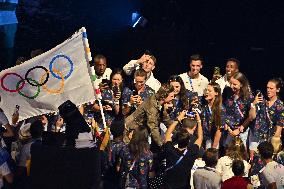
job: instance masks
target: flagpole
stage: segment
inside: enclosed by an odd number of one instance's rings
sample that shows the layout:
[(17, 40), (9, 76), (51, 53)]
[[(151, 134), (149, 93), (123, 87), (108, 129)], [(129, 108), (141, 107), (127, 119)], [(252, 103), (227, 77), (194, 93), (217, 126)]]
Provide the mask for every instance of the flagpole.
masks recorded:
[(103, 108), (101, 100), (102, 98), (100, 90), (98, 85), (96, 85), (94, 81), (96, 79), (92, 77), (92, 70), (89, 64), (90, 61), (92, 61), (92, 58), (90, 49), (89, 45), (86, 31), (85, 27), (82, 28), (83, 36), (83, 41), (85, 46), (85, 50), (88, 62), (88, 67), (89, 73), (91, 80), (94, 92), (94, 94), (99, 103), (100, 111), (102, 117), (104, 128), (104, 129), (107, 128), (105, 117), (103, 110)]

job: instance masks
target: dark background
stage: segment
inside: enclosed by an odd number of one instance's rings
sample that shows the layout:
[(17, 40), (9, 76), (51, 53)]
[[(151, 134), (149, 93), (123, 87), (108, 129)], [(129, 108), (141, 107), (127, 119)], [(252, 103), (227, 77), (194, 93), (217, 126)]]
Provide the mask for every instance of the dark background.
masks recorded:
[[(274, 77), (283, 77), (284, 29), (284, 7), (283, 1), (271, 3), (253, 0), (245, 1), (217, 1), (161, 0), (55, 0), (19, 0), (19, 4), (16, 10), (19, 22), (13, 50), (13, 61), (20, 56), (30, 57), (31, 50), (38, 49), (49, 50), (69, 37), (77, 30), (83, 26), (87, 29), (88, 37), (92, 52), (92, 56), (99, 53), (104, 54), (108, 60), (109, 68), (121, 67), (131, 59), (140, 57), (146, 48), (151, 50), (157, 58), (157, 66), (153, 74), (164, 83), (170, 75), (182, 73), (188, 70), (188, 57), (194, 53), (199, 53), (204, 57), (205, 63), (201, 73), (210, 79), (212, 75), (214, 66), (220, 66), (223, 74), (225, 70), (226, 58), (234, 57), (242, 61), (240, 70), (246, 74), (250, 81), (253, 89), (260, 89), (264, 91), (268, 79)], [(131, 14), (136, 11), (140, 13), (149, 21), (145, 27), (131, 28)], [(11, 67), (13, 62), (9, 64), (1, 62), (1, 69)]]

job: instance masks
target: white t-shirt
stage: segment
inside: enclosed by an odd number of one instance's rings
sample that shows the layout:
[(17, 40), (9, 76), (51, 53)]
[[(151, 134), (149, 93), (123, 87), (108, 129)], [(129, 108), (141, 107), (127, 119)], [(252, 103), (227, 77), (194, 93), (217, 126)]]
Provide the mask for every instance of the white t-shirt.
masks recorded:
[(96, 85), (99, 85), (102, 81), (104, 79), (110, 80), (110, 76), (112, 72), (113, 71), (109, 68), (106, 68), (106, 69), (103, 75), (99, 77), (99, 76), (96, 75), (95, 70), (93, 65), (91, 68), (92, 76), (96, 78), (94, 81), (95, 86)]
[(0, 167), (0, 187), (1, 189), (4, 185), (3, 178), (3, 176), (5, 176), (11, 173), (11, 171), (7, 163), (8, 162), (4, 162)]
[[(233, 159), (232, 159), (228, 156), (222, 156), (218, 161), (218, 162), (216, 166), (216, 170), (221, 174), (223, 182), (228, 179), (232, 178), (234, 175), (234, 173), (232, 171), (232, 165)], [(244, 166), (244, 177), (248, 177), (249, 170), (251, 166), (246, 160), (243, 160)]]
[(262, 175), (264, 179), (263, 181), (265, 185), (266, 186), (274, 182), (276, 183), (278, 189), (283, 189), (284, 187), (284, 167), (283, 165), (278, 163), (274, 161), (272, 161), (267, 164), (261, 174)]
[(182, 79), (184, 83), (186, 89), (190, 91), (197, 92), (198, 94), (198, 96), (203, 96), (204, 90), (206, 89), (209, 82), (207, 78), (201, 74), (199, 72), (199, 77), (195, 79), (192, 79), (189, 77), (187, 72), (184, 73), (179, 75)]

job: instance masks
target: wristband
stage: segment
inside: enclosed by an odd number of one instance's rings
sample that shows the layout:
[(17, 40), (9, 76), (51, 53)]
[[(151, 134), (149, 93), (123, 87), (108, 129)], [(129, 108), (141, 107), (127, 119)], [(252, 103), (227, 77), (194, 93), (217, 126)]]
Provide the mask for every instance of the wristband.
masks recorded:
[(197, 120), (197, 123), (201, 123), (201, 120)]
[(252, 102), (251, 104), (251, 108), (255, 109), (255, 106)]

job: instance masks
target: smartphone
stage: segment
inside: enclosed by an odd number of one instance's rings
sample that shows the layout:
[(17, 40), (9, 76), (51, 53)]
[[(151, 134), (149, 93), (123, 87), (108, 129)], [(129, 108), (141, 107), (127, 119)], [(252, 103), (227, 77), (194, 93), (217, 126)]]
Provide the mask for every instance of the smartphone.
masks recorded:
[(261, 90), (256, 90), (256, 95), (257, 95), (260, 97), (264, 95), (262, 93)]
[(138, 91), (135, 89), (132, 90), (132, 95), (134, 96), (138, 95)]
[(113, 94), (115, 98), (119, 92), (119, 87), (115, 85), (115, 87), (114, 85), (112, 91), (113, 89)]
[(189, 110), (186, 114), (187, 117), (194, 118), (195, 116), (195, 112), (190, 111)]
[(220, 75), (220, 67), (214, 67), (214, 75)]
[(102, 82), (100, 82), (104, 85), (110, 85), (110, 80), (106, 79), (102, 79)]

